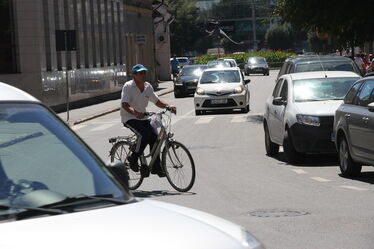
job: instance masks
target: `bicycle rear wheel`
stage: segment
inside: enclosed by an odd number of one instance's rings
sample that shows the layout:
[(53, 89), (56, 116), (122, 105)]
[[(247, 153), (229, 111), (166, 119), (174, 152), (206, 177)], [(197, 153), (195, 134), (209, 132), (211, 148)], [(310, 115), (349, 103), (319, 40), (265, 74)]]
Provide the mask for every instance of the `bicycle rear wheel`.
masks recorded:
[(166, 174), (167, 179), (173, 188), (180, 192), (185, 192), (189, 191), (192, 187), (194, 183), (195, 179), (195, 167), (193, 159), (190, 153), (186, 147), (182, 144), (176, 141), (171, 141), (166, 144), (163, 151), (162, 156), (162, 162), (163, 168)]
[(131, 143), (127, 141), (121, 141), (116, 143), (112, 146), (111, 153), (110, 152), (111, 158), (111, 162), (113, 162), (120, 161), (124, 163), (128, 172), (129, 177), (129, 181), (128, 185), (130, 190), (134, 190), (138, 188), (139, 188), (143, 181), (143, 177), (141, 175), (139, 170), (139, 172), (135, 172), (129, 167), (129, 163), (127, 159), (128, 156), (130, 152), (130, 149)]

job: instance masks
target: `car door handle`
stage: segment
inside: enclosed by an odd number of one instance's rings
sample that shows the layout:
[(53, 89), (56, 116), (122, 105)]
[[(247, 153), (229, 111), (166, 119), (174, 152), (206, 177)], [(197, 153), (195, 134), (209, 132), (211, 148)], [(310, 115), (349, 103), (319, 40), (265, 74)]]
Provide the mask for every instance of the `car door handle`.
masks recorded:
[(369, 119), (368, 117), (363, 117), (362, 119), (364, 123), (368, 123)]
[(350, 119), (350, 114), (346, 114), (343, 116), (347, 119)]

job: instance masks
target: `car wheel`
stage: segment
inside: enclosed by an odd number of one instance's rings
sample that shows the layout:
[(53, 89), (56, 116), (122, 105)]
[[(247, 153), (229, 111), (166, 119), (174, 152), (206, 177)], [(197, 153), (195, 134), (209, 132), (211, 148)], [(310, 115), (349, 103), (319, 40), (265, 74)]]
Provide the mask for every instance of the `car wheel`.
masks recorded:
[(269, 133), (267, 124), (265, 123), (264, 125), (265, 141), (266, 154), (269, 156), (273, 156), (277, 154), (278, 154), (279, 150), (279, 145), (274, 143), (271, 141)]
[(342, 137), (339, 143), (338, 149), (339, 159), (340, 169), (343, 176), (357, 176), (361, 173), (362, 165), (353, 161), (352, 157), (351, 157), (347, 141), (345, 137)]
[(288, 130), (286, 129), (284, 136), (283, 143), (283, 148), (284, 152), (287, 162), (292, 163), (298, 162), (301, 159), (302, 155), (302, 154), (297, 152), (295, 149), (293, 144), (291, 135), (290, 135)]
[(202, 114), (202, 111), (198, 110), (195, 110), (195, 115), (198, 116)]

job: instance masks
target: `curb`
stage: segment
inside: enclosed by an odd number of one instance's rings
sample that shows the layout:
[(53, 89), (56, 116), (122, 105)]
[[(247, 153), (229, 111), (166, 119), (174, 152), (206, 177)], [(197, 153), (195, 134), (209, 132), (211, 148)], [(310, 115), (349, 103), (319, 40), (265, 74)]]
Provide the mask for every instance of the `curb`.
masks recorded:
[[(94, 115), (84, 118), (77, 120), (69, 124), (69, 126), (72, 126), (80, 124), (98, 117), (100, 117), (120, 110), (120, 108), (119, 107), (115, 107), (117, 108), (110, 109)], [(171, 89), (159, 94), (158, 96), (162, 96), (166, 94), (170, 93), (174, 91), (175, 90)]]

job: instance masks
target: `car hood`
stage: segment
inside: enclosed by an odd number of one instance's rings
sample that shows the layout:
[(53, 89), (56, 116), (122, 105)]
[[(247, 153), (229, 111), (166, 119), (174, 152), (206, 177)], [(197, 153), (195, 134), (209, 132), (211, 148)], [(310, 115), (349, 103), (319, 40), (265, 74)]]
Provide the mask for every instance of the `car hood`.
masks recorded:
[[(171, 204), (150, 200), (146, 200), (130, 204), (103, 208), (87, 211), (4, 223), (0, 224), (0, 233), (2, 238), (0, 242), (0, 249), (21, 249), (30, 247), (43, 249), (90, 248), (94, 249), (111, 248), (142, 248), (146, 249), (153, 248), (179, 249), (233, 248), (244, 248), (240, 242), (243, 231), (241, 227), (225, 220), (199, 211)], [(263, 248), (261, 247), (248, 247), (252, 248)]]
[(205, 91), (205, 93), (215, 93), (219, 92), (224, 93), (232, 93), (235, 88), (243, 86), (241, 83), (216, 83), (212, 84), (204, 83), (205, 84), (200, 84), (197, 86)]
[(191, 81), (196, 80), (196, 83), (199, 78), (199, 76), (180, 76), (178, 80), (181, 81)]
[(343, 102), (342, 100), (329, 100), (327, 101), (323, 101), (303, 102), (295, 102), (296, 109), (299, 114), (313, 115), (322, 116), (334, 116), (335, 112), (337, 109)]

